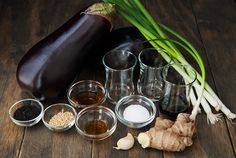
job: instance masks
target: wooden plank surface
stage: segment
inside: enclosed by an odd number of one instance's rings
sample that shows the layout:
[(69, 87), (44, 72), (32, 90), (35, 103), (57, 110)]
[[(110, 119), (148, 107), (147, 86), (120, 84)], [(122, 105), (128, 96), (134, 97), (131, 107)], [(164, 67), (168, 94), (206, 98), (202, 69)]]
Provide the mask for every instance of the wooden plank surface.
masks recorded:
[[(236, 6), (236, 2), (232, 0), (223, 1), (223, 0), (214, 1), (214, 0), (205, 1), (201, 0), (195, 0), (193, 3), (193, 9), (196, 15), (197, 22), (204, 46), (206, 50), (214, 80), (217, 91), (220, 97), (227, 107), (229, 107), (231, 111), (236, 111), (235, 101), (236, 83), (236, 72), (235, 74), (236, 66), (236, 46), (235, 48), (236, 40)], [(236, 124), (233, 124), (227, 120), (227, 123), (232, 143), (234, 147), (234, 153), (236, 153)], [(222, 8), (226, 8), (223, 11)]]
[[(2, 0), (0, 4), (1, 11), (0, 16), (0, 55), (0, 104), (1, 108), (0, 113), (0, 158), (17, 158), (38, 157), (53, 158), (64, 157), (81, 157), (85, 158), (90, 157), (96, 158), (103, 157), (110, 157), (114, 158), (119, 157), (141, 157), (163, 157), (167, 158), (184, 157), (193, 158), (204, 157), (208, 158), (235, 157), (236, 143), (236, 130), (235, 126), (225, 119), (215, 125), (208, 125), (206, 121), (206, 117), (204, 113), (198, 116), (196, 123), (198, 132), (193, 145), (180, 153), (176, 153), (164, 152), (152, 149), (142, 149), (140, 145), (136, 142), (134, 148), (128, 151), (118, 151), (112, 148), (116, 143), (119, 138), (124, 136), (129, 132), (137, 136), (139, 132), (147, 130), (151, 125), (143, 129), (138, 130), (130, 129), (119, 123), (117, 129), (112, 136), (105, 140), (100, 142), (88, 141), (78, 134), (74, 128), (64, 133), (54, 133), (50, 131), (44, 126), (42, 122), (35, 126), (30, 128), (22, 128), (15, 125), (11, 122), (8, 116), (8, 110), (11, 104), (20, 99), (29, 96), (20, 89), (16, 82), (15, 75), (17, 64), (28, 49), (41, 39), (53, 31), (65, 22), (78, 11), (97, 0), (80, 0), (76, 1), (72, 0), (65, 1), (61, 0), (26, 0), (22, 1), (16, 0)], [(236, 39), (236, 3), (232, 0), (210, 0), (206, 1), (202, 0), (182, 0), (178, 1), (170, 0), (141, 0), (156, 19), (174, 29), (189, 40), (199, 51), (204, 59), (207, 70), (207, 79), (210, 84), (217, 92), (222, 100), (232, 111), (236, 112), (236, 108), (235, 104), (236, 80), (235, 70), (236, 66), (236, 47), (235, 43)], [(104, 71), (101, 61), (97, 61), (92, 64), (87, 64), (77, 78), (77, 80), (86, 79), (93, 79), (104, 83)], [(116, 28), (130, 25), (118, 16)], [(65, 97), (53, 102), (67, 102)], [(114, 109), (114, 105), (106, 103), (109, 108)], [(47, 105), (51, 103), (44, 103), (46, 107)]]
[[(20, 53), (22, 51), (22, 47), (20, 47), (19, 34), (12, 35), (17, 32), (15, 32), (12, 21), (15, 20), (13, 16), (13, 10), (18, 8), (18, 4), (4, 1), (0, 1), (1, 6), (0, 31), (1, 36), (0, 41), (0, 99), (0, 103), (1, 107), (0, 114), (1, 115), (0, 120), (0, 150), (0, 157), (18, 157), (21, 148), (21, 144), (24, 134), (25, 129), (14, 125), (10, 120), (8, 116), (8, 109), (13, 102), (21, 98), (21, 91), (18, 86), (15, 80), (15, 66), (17, 62), (17, 57), (21, 56)], [(18, 23), (20, 26), (23, 25), (24, 20), (22, 20), (22, 23)], [(21, 34), (22, 38), (24, 36)]]
[[(208, 65), (208, 60), (206, 55), (206, 51), (202, 43), (197, 24), (195, 18), (194, 12), (192, 11), (192, 7), (191, 0), (187, 1), (179, 1), (163, 0), (161, 1), (154, 1), (147, 3), (148, 6), (155, 16), (157, 20), (176, 30), (178, 32), (195, 46), (200, 53), (204, 60), (206, 66), (207, 72), (207, 79), (212, 86), (213, 84), (214, 86), (210, 68)], [(230, 139), (228, 135), (227, 128), (223, 122), (213, 126), (209, 126), (206, 122), (206, 118), (205, 114), (197, 116), (197, 123), (196, 121), (198, 132), (197, 137), (192, 148), (188, 150), (188, 149), (182, 154), (165, 153), (165, 157), (182, 157), (183, 155), (187, 157), (194, 157), (198, 158), (200, 154), (202, 158), (203, 157), (234, 157)], [(228, 147), (222, 148), (222, 147), (218, 144), (223, 144)], [(197, 3), (200, 4), (204, 6), (204, 3)], [(215, 139), (217, 138), (223, 138), (221, 139)], [(155, 7), (158, 6), (158, 8)]]

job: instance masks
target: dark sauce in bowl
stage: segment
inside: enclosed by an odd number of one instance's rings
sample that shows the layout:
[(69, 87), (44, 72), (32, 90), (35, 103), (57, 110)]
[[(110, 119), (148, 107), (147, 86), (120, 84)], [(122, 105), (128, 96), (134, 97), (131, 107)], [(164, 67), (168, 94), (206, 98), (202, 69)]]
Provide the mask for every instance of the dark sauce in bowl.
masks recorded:
[(31, 120), (35, 118), (40, 115), (41, 109), (38, 107), (31, 105), (25, 105), (21, 107), (16, 110), (13, 115), (13, 118), (20, 121), (26, 121)]

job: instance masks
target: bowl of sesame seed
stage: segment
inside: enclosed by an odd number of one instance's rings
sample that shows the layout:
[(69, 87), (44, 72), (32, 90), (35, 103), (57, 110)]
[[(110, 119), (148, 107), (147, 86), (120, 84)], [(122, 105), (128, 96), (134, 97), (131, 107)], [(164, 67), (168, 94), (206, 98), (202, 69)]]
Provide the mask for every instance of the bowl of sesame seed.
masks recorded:
[(45, 126), (50, 130), (56, 132), (61, 132), (65, 131), (69, 129), (74, 125), (75, 121), (76, 111), (71, 105), (63, 103), (57, 103), (49, 106), (44, 110), (44, 114), (42, 118), (42, 120)]

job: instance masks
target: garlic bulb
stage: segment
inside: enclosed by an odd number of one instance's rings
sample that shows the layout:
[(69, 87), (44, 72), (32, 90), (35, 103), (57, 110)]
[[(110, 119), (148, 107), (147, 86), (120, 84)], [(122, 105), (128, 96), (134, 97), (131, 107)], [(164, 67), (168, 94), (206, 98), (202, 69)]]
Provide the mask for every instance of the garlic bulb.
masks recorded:
[(134, 143), (134, 136), (133, 138), (132, 134), (128, 133), (127, 136), (122, 138), (118, 140), (117, 145), (117, 147), (112, 147), (118, 150), (128, 150), (133, 147)]

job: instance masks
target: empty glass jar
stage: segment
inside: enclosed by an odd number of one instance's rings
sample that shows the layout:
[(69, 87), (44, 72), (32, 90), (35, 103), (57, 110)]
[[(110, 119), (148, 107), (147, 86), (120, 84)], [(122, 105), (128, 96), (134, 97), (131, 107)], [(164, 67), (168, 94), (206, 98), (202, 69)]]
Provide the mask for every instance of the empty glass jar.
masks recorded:
[(105, 87), (107, 91), (107, 96), (110, 102), (115, 104), (120, 99), (125, 96), (129, 95), (134, 94), (133, 74), (135, 66), (137, 62), (136, 56), (130, 52), (125, 50), (113, 50), (104, 55), (103, 60), (103, 64), (105, 68), (106, 74), (106, 78)]
[[(162, 70), (164, 66), (170, 64), (171, 60), (171, 59), (167, 52), (162, 49), (156, 48), (146, 48), (141, 51), (138, 57), (139, 62), (140, 66), (140, 72), (139, 79), (137, 85), (137, 89), (139, 94), (143, 95), (154, 101), (156, 101), (160, 100), (163, 96), (163, 81), (161, 75)], [(166, 55), (168, 57), (166, 63), (166, 60), (162, 57), (161, 53)]]

